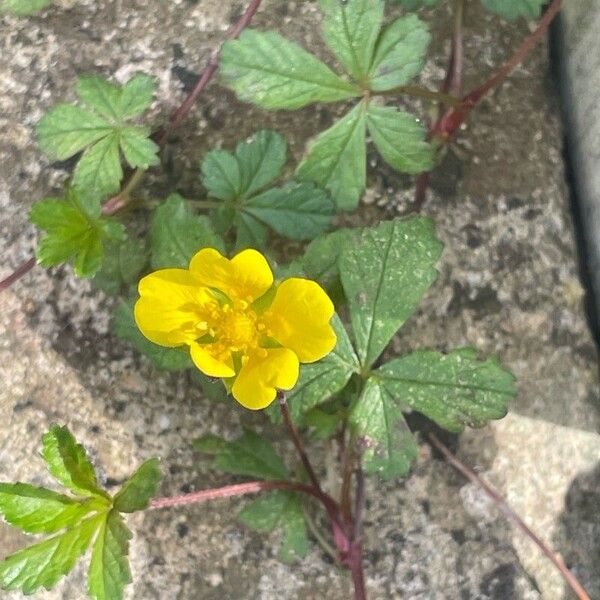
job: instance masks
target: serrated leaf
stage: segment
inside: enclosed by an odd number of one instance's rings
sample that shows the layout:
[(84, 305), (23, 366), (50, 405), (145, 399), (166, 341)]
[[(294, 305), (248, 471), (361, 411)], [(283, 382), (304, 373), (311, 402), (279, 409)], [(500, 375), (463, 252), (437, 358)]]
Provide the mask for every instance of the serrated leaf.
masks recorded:
[(194, 440), (193, 447), (195, 451), (210, 454), (219, 454), (225, 451), (229, 442), (222, 437), (212, 434), (208, 434)]
[(269, 532), (279, 526), (283, 531), (283, 537), (278, 555), (283, 562), (290, 563), (296, 559), (304, 557), (308, 550), (308, 539), (302, 506), (302, 501), (296, 493), (276, 491), (250, 502), (237, 516), (248, 528), (262, 532)]
[(321, 25), (325, 41), (340, 62), (353, 77), (360, 83), (364, 83), (371, 63), (375, 46), (383, 20), (385, 4), (383, 0), (319, 0), (324, 16)]
[(52, 0), (2, 0), (0, 3), (0, 13), (4, 12), (13, 14), (17, 16), (28, 16), (36, 13), (42, 10), (51, 4)]
[(251, 215), (281, 235), (294, 240), (300, 240), (311, 239), (324, 231), (330, 224), (335, 212), (335, 205), (325, 191), (310, 182), (291, 182), (286, 185), (268, 190), (247, 200), (243, 205), (243, 211)]
[(159, 146), (149, 138), (150, 132), (149, 128), (141, 127), (125, 127), (121, 129), (119, 141), (120, 148), (128, 164), (133, 168), (138, 168), (147, 169), (151, 166), (155, 166), (161, 163), (158, 157)]
[(191, 359), (187, 350), (176, 348), (166, 348), (153, 343), (143, 336), (140, 331), (135, 322), (133, 311), (133, 306), (134, 302), (121, 303), (115, 310), (112, 321), (112, 329), (117, 336), (131, 343), (136, 349), (150, 360), (158, 369), (174, 371), (187, 369), (193, 366)]
[(377, 43), (372, 63), (369, 72), (369, 89), (378, 92), (392, 89), (406, 84), (422, 70), (425, 60), (427, 50), (431, 37), (426, 24), (415, 16), (411, 15), (394, 21), (384, 29)]
[(104, 137), (89, 147), (82, 155), (73, 174), (73, 185), (78, 189), (86, 192), (103, 196), (115, 193), (119, 190), (120, 182), (123, 176), (119, 153), (119, 134), (111, 131)]
[(458, 350), (446, 355), (431, 351), (420, 351), (392, 360), (374, 372), (382, 387), (400, 403), (422, 413), (449, 431), (461, 431), (464, 426), (479, 427), (494, 419), (502, 418), (506, 414), (508, 402), (514, 398), (516, 392), (513, 375), (502, 368), (496, 359), (477, 360), (476, 351), (467, 348)]
[(435, 152), (433, 146), (425, 140), (426, 136), (426, 130), (413, 115), (399, 111), (393, 107), (385, 107), (369, 105), (366, 119), (369, 133), (376, 147), (386, 162), (395, 169), (407, 173), (415, 174), (431, 170), (435, 164)]
[(22, 483), (0, 483), (0, 512), (8, 523), (28, 533), (54, 533), (68, 526), (72, 526), (80, 521), (88, 514), (99, 507), (99, 503), (89, 500), (80, 501), (44, 488)]
[(156, 91), (156, 81), (150, 76), (139, 73), (134, 76), (123, 86), (120, 101), (120, 113), (122, 118), (127, 119), (139, 116), (149, 108), (153, 100), (154, 95)]
[(203, 184), (211, 197), (227, 201), (233, 200), (239, 196), (241, 189), (241, 176), (238, 162), (235, 156), (224, 150), (213, 150), (206, 154), (201, 164), (202, 180)]
[(123, 288), (136, 282), (147, 261), (145, 243), (141, 240), (137, 240), (128, 237), (121, 241), (114, 240), (104, 245), (102, 268), (97, 272), (92, 281), (93, 285), (107, 293), (114, 295), (119, 293)]
[(529, 19), (535, 19), (540, 17), (542, 7), (546, 4), (547, 0), (482, 0), (482, 4), (485, 9), (498, 15), (507, 20), (514, 20), (521, 16)]
[(129, 544), (132, 534), (125, 525), (120, 514), (113, 510), (106, 515), (94, 543), (88, 576), (88, 589), (90, 596), (96, 600), (122, 600), (125, 586), (131, 582), (131, 573), (128, 560)]
[(361, 94), (353, 85), (338, 76), (323, 63), (298, 45), (284, 38), (274, 31), (264, 32), (245, 30), (237, 40), (229, 40), (223, 46), (220, 57), (219, 70), (221, 81), (236, 93), (238, 98), (266, 109), (296, 109), (315, 102), (332, 102), (347, 99)]
[(177, 267), (187, 268), (191, 258), (200, 249), (206, 247), (212, 247), (224, 252), (223, 243), (214, 231), (207, 217), (193, 215), (188, 205), (182, 197), (177, 194), (171, 194), (166, 201), (154, 211), (150, 232), (151, 256), (151, 264), (154, 269)]
[(268, 231), (267, 227), (251, 215), (245, 212), (236, 212), (233, 222), (237, 232), (235, 248), (235, 252), (248, 248), (252, 248), (261, 250), (267, 247)]
[(365, 138), (366, 130), (365, 103), (361, 102), (331, 127), (317, 136), (309, 145), (307, 154), (297, 168), (296, 175), (299, 180), (313, 181), (329, 191), (338, 208), (342, 210), (354, 210), (365, 188), (366, 176), (366, 157)]
[(150, 459), (143, 463), (136, 471), (123, 485), (119, 491), (114, 497), (113, 501), (113, 505), (116, 510), (120, 512), (130, 513), (147, 509), (151, 498), (155, 496), (158, 490), (162, 475), (160, 469), (158, 459)]
[(83, 446), (77, 442), (67, 427), (54, 425), (43, 435), (42, 440), (43, 444), (42, 455), (47, 464), (49, 472), (58, 482), (78, 495), (87, 496), (96, 496), (110, 498), (98, 485), (94, 468), (89, 459)]
[(104, 521), (104, 515), (100, 514), (84, 520), (72, 528), (62, 533), (18, 551), (8, 557), (0, 563), (0, 588), (7, 591), (20, 588), (24, 594), (31, 594), (41, 588), (50, 589), (65, 575), (71, 571), (80, 557), (85, 553), (93, 538)]
[(348, 301), (356, 346), (361, 364), (365, 367), (372, 365), (396, 332), (414, 311), (423, 295), (437, 276), (435, 265), (441, 254), (442, 245), (436, 237), (432, 221), (425, 218), (413, 218), (404, 220), (400, 219), (384, 222), (376, 227), (365, 228), (352, 244), (345, 247), (340, 258), (340, 268), (342, 283)]
[(350, 422), (360, 439), (359, 443), (364, 449), (362, 456), (363, 465), (366, 472), (372, 474), (376, 474), (385, 479), (402, 476), (408, 473), (412, 460), (416, 457), (417, 451), (416, 443), (405, 421), (401, 411), (396, 401), (376, 379), (368, 378), (361, 395), (351, 411)]
[(121, 91), (119, 87), (109, 82), (102, 77), (94, 75), (86, 75), (78, 77), (76, 85), (76, 91), (81, 100), (85, 105), (113, 123), (119, 121), (121, 116), (120, 103)]

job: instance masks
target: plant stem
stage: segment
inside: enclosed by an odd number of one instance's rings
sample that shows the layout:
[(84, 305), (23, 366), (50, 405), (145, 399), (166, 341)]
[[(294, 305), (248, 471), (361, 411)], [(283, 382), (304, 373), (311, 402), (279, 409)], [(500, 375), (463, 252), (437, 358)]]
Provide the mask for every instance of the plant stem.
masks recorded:
[(345, 451), (343, 457), (342, 467), (343, 473), (340, 494), (340, 511), (343, 521), (347, 524), (352, 524), (351, 489), (354, 460), (355, 441), (351, 433), (348, 442), (345, 447)]
[(429, 433), (429, 438), (432, 444), (443, 454), (447, 461), (469, 480), (483, 489), (488, 496), (494, 501), (502, 513), (533, 541), (555, 566), (576, 595), (579, 600), (592, 600), (586, 591), (566, 565), (560, 556), (551, 550), (549, 546), (538, 536), (508, 504), (504, 498), (493, 487), (457, 458), (450, 451), (433, 433)]
[(340, 564), (340, 559), (338, 554), (335, 549), (325, 538), (314, 520), (307, 507), (303, 504), (303, 512), (307, 526), (313, 536), (319, 545), (323, 550), (335, 563)]
[(36, 264), (36, 260), (34, 256), (18, 267), (7, 277), (0, 282), (0, 292), (1, 292), (10, 287), (13, 283), (17, 281), (31, 270)]

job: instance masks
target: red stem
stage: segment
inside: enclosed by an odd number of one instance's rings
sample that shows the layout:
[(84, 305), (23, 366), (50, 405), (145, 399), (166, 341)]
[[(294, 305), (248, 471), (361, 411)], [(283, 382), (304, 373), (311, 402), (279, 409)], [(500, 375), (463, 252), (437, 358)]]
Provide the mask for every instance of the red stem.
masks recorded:
[(457, 470), (472, 482), (482, 488), (485, 492), (497, 505), (503, 514), (510, 520), (514, 522), (520, 530), (526, 534), (551, 561), (580, 600), (592, 600), (588, 594), (565, 564), (561, 557), (552, 551), (549, 547), (522, 519), (508, 504), (502, 496), (488, 483), (480, 477), (471, 469), (454, 456), (450, 451), (433, 433), (429, 433), (429, 438), (432, 443)]
[(36, 260), (34, 256), (21, 265), (18, 268), (6, 278), (0, 282), (0, 292), (1, 292), (8, 288), (15, 282), (26, 274), (36, 265)]

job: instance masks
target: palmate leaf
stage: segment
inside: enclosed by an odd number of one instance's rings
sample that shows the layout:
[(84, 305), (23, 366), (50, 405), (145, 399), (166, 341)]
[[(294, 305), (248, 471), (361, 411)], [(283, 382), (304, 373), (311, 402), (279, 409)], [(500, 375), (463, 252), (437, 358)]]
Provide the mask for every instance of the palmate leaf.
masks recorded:
[(28, 16), (36, 13), (42, 10), (51, 4), (53, 0), (0, 0), (0, 14), (5, 12), (13, 14), (17, 16)]
[(118, 493), (114, 496), (113, 503), (114, 508), (120, 512), (131, 513), (144, 510), (148, 507), (150, 499), (157, 493), (159, 484), (161, 479), (161, 473), (158, 459), (149, 459), (140, 466), (137, 470), (123, 485)]
[(546, 4), (547, 0), (481, 0), (485, 9), (498, 15), (507, 20), (514, 20), (520, 17), (534, 19), (540, 16), (542, 7)]

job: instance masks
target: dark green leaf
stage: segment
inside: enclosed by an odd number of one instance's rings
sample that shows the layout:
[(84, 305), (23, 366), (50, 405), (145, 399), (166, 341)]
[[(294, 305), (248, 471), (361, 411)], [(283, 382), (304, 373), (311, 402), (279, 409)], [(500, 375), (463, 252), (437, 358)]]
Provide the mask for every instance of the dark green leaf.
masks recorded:
[(151, 253), (151, 264), (154, 269), (173, 267), (179, 267), (186, 268), (193, 255), (203, 247), (212, 247), (224, 252), (222, 240), (216, 235), (207, 217), (193, 215), (184, 199), (177, 194), (171, 194), (166, 201), (154, 211), (150, 232)]
[(417, 450), (415, 441), (405, 421), (397, 402), (376, 379), (370, 378), (366, 383), (362, 393), (352, 410), (350, 417), (350, 421), (360, 439), (359, 444), (364, 448), (363, 457), (363, 465), (367, 473), (376, 474), (385, 479), (407, 475), (412, 461), (416, 456)]
[(235, 200), (241, 193), (241, 176), (238, 162), (235, 156), (226, 151), (217, 149), (207, 153), (201, 164), (202, 179), (203, 183), (211, 197), (223, 200)]
[(334, 434), (344, 419), (344, 413), (340, 410), (330, 413), (318, 408), (313, 408), (305, 414), (304, 418), (306, 426), (310, 427), (314, 435), (320, 439), (327, 439), (334, 435)]
[(352, 210), (356, 208), (365, 187), (366, 176), (365, 119), (366, 105), (362, 101), (346, 115), (327, 130), (318, 135), (314, 141), (309, 144), (308, 153), (296, 170), (297, 179), (313, 181), (329, 191), (339, 209)]
[(414, 311), (423, 295), (437, 276), (435, 265), (441, 254), (442, 245), (436, 237), (432, 221), (425, 218), (413, 218), (406, 220), (397, 219), (382, 223), (376, 227), (365, 228), (352, 244), (345, 246), (340, 259), (341, 279), (349, 305), (352, 324), (359, 357), (362, 365), (367, 368), (377, 359), (391, 338)]
[(130, 513), (147, 509), (151, 498), (156, 495), (162, 477), (158, 459), (150, 459), (143, 463), (137, 470), (125, 483), (120, 490), (114, 497), (113, 507), (120, 512)]
[(7, 13), (11, 13), (18, 16), (28, 16), (40, 11), (51, 4), (52, 0), (0, 0), (0, 13), (6, 12)]
[(236, 93), (239, 98), (266, 109), (295, 109), (316, 102), (333, 102), (357, 96), (361, 93), (352, 85), (339, 77), (322, 62), (296, 44), (286, 39), (275, 32), (260, 32), (252, 30), (245, 30), (238, 40), (227, 41), (222, 48), (219, 65), (219, 70), (222, 81)]
[(104, 245), (104, 256), (101, 269), (96, 274), (92, 281), (95, 286), (109, 294), (118, 294), (123, 288), (136, 282), (147, 261), (145, 243), (141, 240), (136, 240), (128, 237), (121, 241), (112, 241)]
[(391, 361), (383, 366), (374, 373), (383, 388), (401, 404), (424, 414), (442, 427), (452, 431), (460, 431), (464, 426), (479, 427), (491, 420), (501, 418), (506, 415), (508, 402), (513, 399), (516, 394), (513, 375), (502, 368), (494, 357), (483, 361), (478, 360), (475, 351), (471, 349), (461, 349), (446, 355), (431, 351), (419, 351)]
[(322, 22), (322, 28), (325, 40), (332, 51), (340, 62), (358, 82), (364, 83), (371, 64), (374, 49), (383, 20), (385, 4), (383, 0), (320, 0), (320, 5), (324, 15)]
[(376, 47), (375, 54), (369, 73), (369, 89), (376, 91), (384, 91), (406, 84), (422, 70), (425, 60), (427, 49), (431, 38), (426, 24), (415, 16), (408, 16), (394, 21), (384, 29)]
[(521, 16), (529, 19), (535, 19), (540, 17), (542, 7), (546, 4), (547, 0), (482, 0), (482, 4), (487, 10), (496, 14), (508, 20), (514, 20)]
[(385, 107), (370, 105), (367, 112), (367, 125), (372, 140), (386, 162), (394, 168), (400, 171), (413, 174), (431, 170), (435, 163), (435, 152), (433, 146), (425, 141), (426, 131), (413, 115), (399, 111), (393, 107)]
[(213, 434), (208, 434), (193, 441), (193, 448), (198, 452), (209, 454), (220, 454), (226, 451), (227, 447), (230, 442), (220, 437)]
[(236, 243), (235, 248), (236, 252), (248, 248), (252, 248), (261, 250), (267, 247), (268, 229), (263, 224), (250, 214), (244, 212), (240, 212), (235, 215), (234, 222), (237, 232)]
[(116, 309), (113, 315), (112, 327), (115, 334), (119, 337), (131, 343), (136, 349), (150, 360), (158, 369), (175, 371), (191, 368), (193, 365), (188, 351), (180, 348), (168, 348), (157, 345), (151, 342), (143, 336), (136, 324), (133, 313), (133, 302), (127, 303), (123, 302)]

